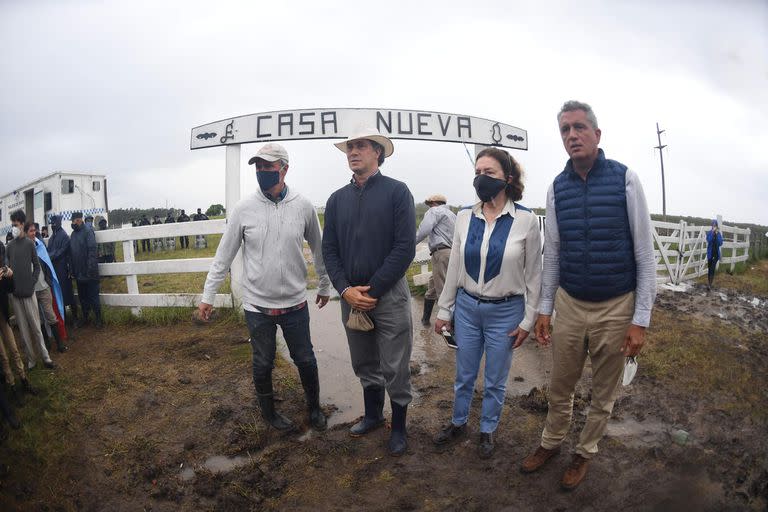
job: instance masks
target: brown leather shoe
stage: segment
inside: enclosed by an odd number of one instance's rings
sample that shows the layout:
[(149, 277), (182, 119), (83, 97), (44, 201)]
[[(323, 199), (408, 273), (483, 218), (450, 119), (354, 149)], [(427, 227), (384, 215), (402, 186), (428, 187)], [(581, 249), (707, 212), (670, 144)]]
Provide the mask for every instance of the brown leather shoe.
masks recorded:
[(540, 468), (551, 458), (560, 452), (560, 446), (550, 450), (539, 446), (534, 452), (526, 457), (522, 462), (520, 470), (524, 473), (532, 473)]
[(564, 474), (560, 485), (566, 490), (573, 490), (579, 485), (586, 475), (589, 463), (589, 459), (587, 459), (575, 453), (571, 462)]

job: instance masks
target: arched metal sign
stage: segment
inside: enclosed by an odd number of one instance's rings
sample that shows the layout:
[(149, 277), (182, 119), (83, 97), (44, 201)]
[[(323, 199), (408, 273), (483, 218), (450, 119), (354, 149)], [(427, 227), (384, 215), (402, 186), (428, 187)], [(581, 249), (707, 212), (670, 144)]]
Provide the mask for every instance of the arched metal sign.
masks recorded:
[(342, 139), (362, 127), (375, 128), (382, 134), (394, 139), (419, 140), (453, 142), (527, 150), (528, 146), (527, 132), (519, 128), (491, 120), (463, 115), (435, 112), (408, 110), (337, 108), (323, 109), (286, 110), (260, 113), (230, 118), (206, 124), (192, 129), (190, 146), (192, 150), (225, 145), (291, 140), (320, 139)]

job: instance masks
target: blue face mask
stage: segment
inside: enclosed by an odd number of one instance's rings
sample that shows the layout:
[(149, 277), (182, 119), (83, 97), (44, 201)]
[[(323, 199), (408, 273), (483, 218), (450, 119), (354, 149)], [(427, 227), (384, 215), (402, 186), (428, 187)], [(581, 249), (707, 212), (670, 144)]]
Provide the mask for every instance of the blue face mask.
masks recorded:
[(265, 192), (269, 190), (279, 183), (280, 177), (280, 170), (276, 171), (257, 171), (256, 176), (261, 190)]

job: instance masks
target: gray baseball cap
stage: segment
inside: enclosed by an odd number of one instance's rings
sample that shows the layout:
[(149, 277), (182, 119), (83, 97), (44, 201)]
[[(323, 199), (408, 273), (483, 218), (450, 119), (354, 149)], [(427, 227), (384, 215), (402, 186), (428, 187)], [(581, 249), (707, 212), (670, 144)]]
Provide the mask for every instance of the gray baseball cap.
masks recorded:
[(267, 143), (259, 149), (256, 155), (251, 158), (248, 162), (249, 165), (253, 165), (258, 158), (269, 162), (274, 162), (281, 159), (287, 163), (289, 160), (288, 154), (284, 147), (276, 143)]

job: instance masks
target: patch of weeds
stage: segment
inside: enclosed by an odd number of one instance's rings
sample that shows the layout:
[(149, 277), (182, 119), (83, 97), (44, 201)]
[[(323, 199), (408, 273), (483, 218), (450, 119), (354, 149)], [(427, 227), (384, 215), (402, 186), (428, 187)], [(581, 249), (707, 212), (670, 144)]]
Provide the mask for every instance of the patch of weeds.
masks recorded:
[(65, 391), (71, 385), (66, 378), (54, 372), (43, 370), (34, 370), (29, 372), (29, 380), (38, 392), (37, 396), (25, 395), (23, 406), (16, 409), (16, 413), (23, 427), (11, 435), (8, 441), (0, 446), (0, 459), (7, 461), (12, 468), (16, 464), (10, 462), (16, 457), (23, 457), (31, 463), (44, 464), (68, 451), (64, 436), (71, 423), (71, 409), (70, 398)]
[[(292, 392), (296, 392), (301, 390), (301, 384), (299, 379), (292, 373), (285, 371), (277, 372), (272, 376), (279, 385), (282, 390), (287, 390)], [(280, 366), (277, 362), (283, 360), (282, 358), (276, 358), (276, 368)]]
[(336, 477), (336, 482), (338, 486), (342, 488), (347, 489), (351, 488), (354, 480), (352, 474), (347, 474)]
[(126, 448), (132, 453), (135, 460), (143, 462), (148, 462), (154, 459), (159, 451), (159, 443), (156, 441), (146, 436), (140, 436), (136, 435), (127, 443)]
[(647, 335), (647, 344), (641, 355), (641, 364), (644, 372), (648, 375), (662, 380), (673, 381), (676, 388), (706, 400), (715, 408), (738, 410), (758, 417), (767, 415), (764, 400), (756, 392), (755, 383), (764, 382), (764, 373), (759, 370), (760, 360), (746, 357), (733, 341), (742, 339), (745, 335), (735, 326), (718, 322), (713, 319), (702, 319), (661, 310), (654, 310), (653, 319)]
[[(105, 324), (110, 327), (143, 325), (148, 326), (165, 326), (191, 323), (194, 309), (186, 307), (148, 307), (142, 308), (138, 316), (132, 314), (131, 308), (108, 306), (102, 306), (102, 313)], [(219, 315), (216, 322), (226, 325), (244, 325), (239, 311), (232, 308), (221, 308), (217, 310)]]
[(252, 359), (252, 348), (250, 343), (244, 343), (231, 346), (229, 355), (232, 360), (237, 361), (250, 362)]

